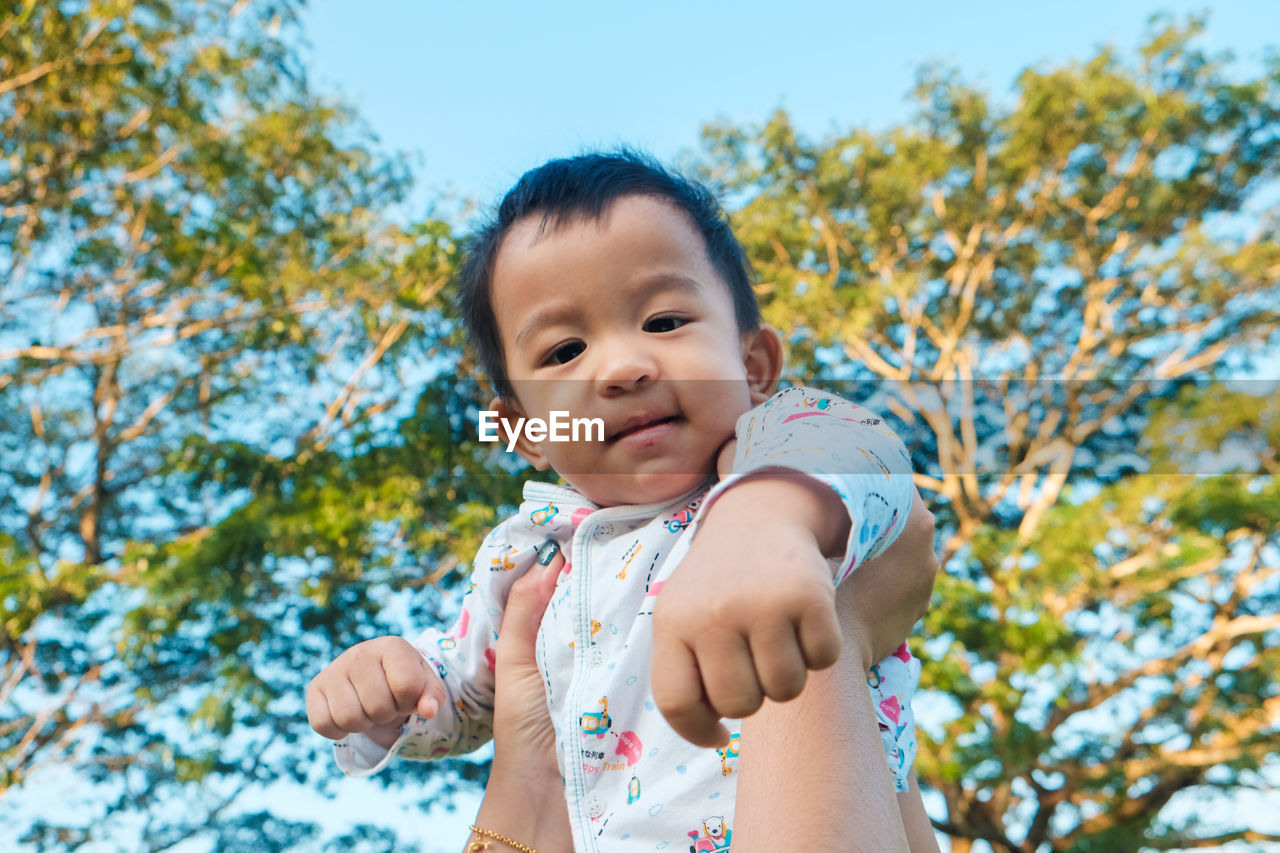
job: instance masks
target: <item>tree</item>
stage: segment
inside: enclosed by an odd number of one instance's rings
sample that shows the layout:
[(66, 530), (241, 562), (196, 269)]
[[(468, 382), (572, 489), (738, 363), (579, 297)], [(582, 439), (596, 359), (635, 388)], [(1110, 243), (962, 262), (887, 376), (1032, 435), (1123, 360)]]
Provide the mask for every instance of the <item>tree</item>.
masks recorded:
[[(306, 729), (300, 698), (308, 677), (344, 645), (390, 629), (381, 613), (387, 591), (439, 581), (477, 541), (512, 479), (479, 463), (473, 447), (456, 436), (478, 392), (464, 362), (457, 376), (435, 377), (459, 348), (441, 294), (457, 260), (452, 230), (436, 219), (402, 230), (387, 218), (408, 180), (399, 162), (378, 156), (352, 114), (311, 94), (296, 56), (295, 3), (171, 0), (18, 4), (0, 17), (0, 591), (0, 808), (6, 828), (43, 850), (115, 838), (121, 849), (163, 849), (197, 833), (228, 850), (256, 831), (269, 849), (282, 849), (314, 836), (316, 827), (243, 812), (246, 792), (309, 774), (316, 744), (295, 745)], [(56, 765), (73, 767), (78, 807), (28, 814), (12, 804), (19, 786), (48, 784)]]
[[(482, 397), (454, 327), (448, 282), (459, 252), (453, 227), (434, 218), (404, 230), (387, 223), (407, 176), (397, 163), (376, 156), (353, 115), (312, 95), (296, 58), (293, 2), (79, 2), (19, 5), (0, 20), (0, 823), (41, 850), (112, 840), (122, 849), (164, 849), (196, 836), (218, 849), (400, 848), (386, 829), (364, 826), (323, 842), (316, 826), (259, 809), (251, 795), (284, 782), (324, 788), (333, 769), (304, 726), (300, 696), (310, 674), (341, 647), (391, 629), (391, 603), (426, 622), (483, 532), (515, 497), (516, 479), (472, 443), (470, 411)], [(1275, 426), (1265, 398), (1225, 394), (1218, 379), (1275, 336), (1279, 261), (1273, 212), (1258, 209), (1277, 168), (1277, 65), (1232, 84), (1221, 61), (1195, 51), (1197, 24), (1155, 32), (1135, 68), (1106, 51), (1085, 65), (1023, 75), (1016, 106), (1001, 109), (951, 75), (925, 76), (918, 120), (880, 135), (861, 131), (815, 143), (798, 136), (781, 113), (763, 128), (711, 130), (705, 165), (742, 203), (735, 221), (763, 275), (765, 311), (790, 337), (797, 373), (814, 382), (865, 381), (895, 409), (949, 532), (938, 605), (929, 616), (926, 679), (954, 709), (919, 761), (925, 780), (946, 799), (954, 850), (979, 840), (1000, 850), (1134, 850), (1245, 838), (1250, 828), (1185, 825), (1167, 804), (1182, 791), (1263, 784), (1276, 718)], [(29, 815), (11, 804), (62, 764), (74, 768), (83, 807)], [(1250, 449), (1251, 467), (1232, 476), (1211, 451), (1228, 439)], [(485, 768), (460, 762), (445, 772), (474, 780)]]
[[(996, 851), (1123, 851), (1215, 845), (1236, 839), (1278, 841), (1243, 826), (1185, 819), (1173, 800), (1275, 784), (1270, 749), (1280, 724), (1275, 398), (1226, 393), (1221, 382), (1278, 340), (1280, 261), (1276, 211), (1264, 206), (1280, 170), (1280, 58), (1242, 82), (1231, 81), (1226, 58), (1205, 56), (1195, 45), (1203, 20), (1184, 25), (1158, 24), (1132, 64), (1106, 48), (1086, 63), (1021, 74), (1015, 104), (1003, 107), (949, 73), (924, 72), (916, 120), (883, 133), (860, 130), (815, 141), (798, 134), (781, 111), (761, 128), (708, 127), (700, 168), (742, 204), (732, 218), (759, 270), (766, 318), (789, 333), (794, 371), (809, 382), (855, 382), (853, 393), (894, 410), (946, 529), (944, 577), (927, 623), (925, 683), (951, 706), (945, 726), (925, 740), (918, 766), (924, 781), (946, 799), (943, 828), (959, 852), (980, 841)], [(1212, 451), (1236, 432), (1252, 463), (1233, 474)]]

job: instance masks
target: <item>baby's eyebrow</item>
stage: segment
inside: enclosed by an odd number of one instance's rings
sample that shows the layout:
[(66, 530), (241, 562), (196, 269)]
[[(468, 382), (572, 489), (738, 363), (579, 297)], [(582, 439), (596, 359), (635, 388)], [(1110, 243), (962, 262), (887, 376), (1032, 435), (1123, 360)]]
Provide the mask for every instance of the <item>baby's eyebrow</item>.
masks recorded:
[(562, 302), (534, 310), (527, 318), (515, 338), (515, 346), (518, 350), (526, 338), (532, 335), (541, 327), (569, 319), (575, 312), (575, 306), (570, 303)]
[(641, 279), (631, 286), (643, 296), (648, 297), (671, 291), (693, 295), (700, 295), (703, 291), (703, 286), (696, 280), (682, 274), (674, 273), (659, 273), (659, 274)]

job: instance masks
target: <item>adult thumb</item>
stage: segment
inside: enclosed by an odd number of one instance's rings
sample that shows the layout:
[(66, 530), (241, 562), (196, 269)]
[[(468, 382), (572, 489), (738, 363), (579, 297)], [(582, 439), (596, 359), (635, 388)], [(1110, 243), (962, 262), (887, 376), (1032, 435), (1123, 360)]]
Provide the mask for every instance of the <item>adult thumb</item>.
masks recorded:
[(555, 543), (548, 539), (549, 545), (544, 545), (541, 553), (548, 554), (554, 545), (554, 554), (550, 555), (548, 565), (538, 564), (513, 584), (509, 594), (499, 634), (499, 655), (513, 655), (523, 659), (533, 659), (533, 648), (541, 620), (548, 604), (555, 591), (556, 581), (566, 562)]

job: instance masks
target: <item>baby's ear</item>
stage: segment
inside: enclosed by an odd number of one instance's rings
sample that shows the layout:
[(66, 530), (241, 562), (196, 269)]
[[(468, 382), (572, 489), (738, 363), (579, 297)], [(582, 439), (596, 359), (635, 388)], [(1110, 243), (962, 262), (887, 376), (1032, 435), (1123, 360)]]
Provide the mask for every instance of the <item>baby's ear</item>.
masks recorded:
[(506, 398), (499, 396), (490, 400), (489, 409), (497, 413), (499, 418), (500, 433), (505, 447), (510, 443), (513, 431), (516, 431), (515, 451), (533, 466), (537, 471), (546, 470), (551, 464), (541, 452), (539, 445), (529, 441), (522, 428), (516, 430), (517, 425), (525, 416), (518, 403), (514, 398)]
[(753, 406), (763, 403), (775, 394), (783, 363), (782, 344), (778, 333), (770, 326), (763, 323), (742, 335), (742, 355), (750, 390), (751, 402)]

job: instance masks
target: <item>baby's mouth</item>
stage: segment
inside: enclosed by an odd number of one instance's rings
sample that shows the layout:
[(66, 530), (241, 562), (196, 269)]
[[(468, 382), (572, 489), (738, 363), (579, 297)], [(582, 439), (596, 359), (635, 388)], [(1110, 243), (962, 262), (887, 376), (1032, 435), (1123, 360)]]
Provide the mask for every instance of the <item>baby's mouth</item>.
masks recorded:
[(679, 420), (678, 416), (672, 416), (665, 417), (645, 416), (631, 419), (624, 423), (621, 428), (608, 439), (611, 443), (626, 437), (657, 426)]

